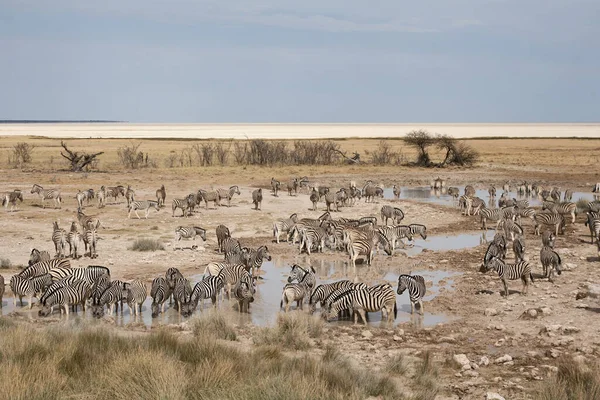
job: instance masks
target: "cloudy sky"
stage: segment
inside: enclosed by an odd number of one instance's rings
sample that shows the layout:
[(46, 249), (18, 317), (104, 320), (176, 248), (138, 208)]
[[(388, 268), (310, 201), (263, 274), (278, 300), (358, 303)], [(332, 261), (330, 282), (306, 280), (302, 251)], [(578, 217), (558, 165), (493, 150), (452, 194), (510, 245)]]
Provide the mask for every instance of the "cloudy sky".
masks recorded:
[(587, 122), (600, 120), (600, 0), (433, 0), (416, 1), (386, 0), (225, 0), (101, 0), (0, 0), (0, 119), (105, 119), (138, 122)]

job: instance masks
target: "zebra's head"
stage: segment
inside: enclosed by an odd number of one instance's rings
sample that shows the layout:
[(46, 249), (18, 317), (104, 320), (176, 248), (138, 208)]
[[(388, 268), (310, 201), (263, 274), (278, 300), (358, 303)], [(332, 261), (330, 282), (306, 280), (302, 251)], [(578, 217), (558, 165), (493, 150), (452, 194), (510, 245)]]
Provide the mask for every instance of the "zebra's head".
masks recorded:
[(46, 316), (50, 315), (51, 311), (51, 307), (46, 305), (44, 305), (38, 312), (38, 316), (42, 317), (46, 317)]
[(233, 186), (229, 189), (233, 189), (235, 194), (236, 194), (240, 195), (241, 193), (238, 186)]
[(380, 240), (382, 241), (384, 248), (385, 253), (389, 256), (391, 256), (393, 253), (392, 245), (390, 241), (383, 235), (380, 235)]
[(154, 318), (158, 317), (159, 314), (161, 309), (160, 304), (153, 302), (151, 305), (151, 314), (152, 318)]
[(400, 275), (398, 279), (397, 293), (398, 295), (402, 295), (407, 288), (408, 286), (407, 287), (408, 276), (406, 275)]
[(40, 188), (42, 187), (36, 184), (35, 183), (32, 187), (30, 194), (31, 192), (31, 194), (35, 193), (39, 193), (42, 189)]
[(306, 274), (308, 274), (308, 271), (296, 264), (294, 264), (291, 268), (290, 274), (288, 278), (288, 283), (292, 283), (295, 280), (299, 282), (303, 279)]
[(261, 246), (258, 250), (258, 254), (261, 259), (266, 259), (267, 261), (271, 261), (272, 259), (272, 258), (267, 247), (268, 246)]

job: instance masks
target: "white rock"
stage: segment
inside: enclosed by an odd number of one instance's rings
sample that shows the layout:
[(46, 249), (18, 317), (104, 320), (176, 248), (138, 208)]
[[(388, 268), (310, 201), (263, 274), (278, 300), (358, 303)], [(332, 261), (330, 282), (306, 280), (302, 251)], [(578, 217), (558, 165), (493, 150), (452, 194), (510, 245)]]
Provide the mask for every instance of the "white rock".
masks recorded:
[(510, 355), (506, 354), (505, 355), (500, 357), (495, 360), (495, 363), (503, 363), (507, 362), (512, 361), (512, 357)]
[(484, 315), (487, 316), (494, 316), (498, 314), (498, 311), (496, 309), (492, 308), (486, 308), (484, 311)]
[(468, 358), (465, 354), (454, 354), (453, 359), (457, 365), (461, 367), (462, 368), (468, 367), (467, 369), (471, 368), (470, 364), (470, 360)]
[(506, 399), (499, 394), (494, 392), (487, 392), (486, 395), (486, 400), (504, 400)]
[(490, 361), (488, 357), (486, 356), (482, 356), (479, 363), (480, 366), (485, 366), (489, 365)]
[(395, 341), (403, 341), (403, 338), (399, 336), (395, 335), (393, 337), (394, 342)]
[(373, 337), (373, 334), (368, 330), (366, 330), (361, 333), (361, 334), (364, 338), (369, 339)]
[(538, 313), (537, 310), (533, 309), (529, 309), (527, 313), (528, 313), (529, 316), (533, 318), (537, 317)]
[(473, 377), (478, 377), (479, 375), (480, 374), (476, 371), (470, 370), (466, 370), (468, 371), (464, 371), (463, 374), (464, 376)]

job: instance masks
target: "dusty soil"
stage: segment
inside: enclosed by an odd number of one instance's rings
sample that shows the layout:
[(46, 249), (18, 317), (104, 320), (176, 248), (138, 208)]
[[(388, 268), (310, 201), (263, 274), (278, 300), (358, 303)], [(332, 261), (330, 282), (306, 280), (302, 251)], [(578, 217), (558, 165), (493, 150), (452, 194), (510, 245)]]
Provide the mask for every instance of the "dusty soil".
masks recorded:
[[(479, 188), (522, 180), (590, 192), (592, 184), (599, 180), (597, 163), (589, 154), (571, 153), (598, 148), (598, 141), (556, 140), (549, 149), (544, 140), (510, 141), (512, 150), (508, 151), (507, 140), (474, 141), (482, 151), (482, 162), (475, 168), (442, 170), (409, 169), (404, 167), (286, 167), (281, 168), (231, 167), (165, 169), (120, 172), (117, 170), (76, 175), (42, 165), (21, 172), (18, 169), (2, 170), (0, 191), (18, 188), (26, 193), (18, 211), (1, 213), (3, 232), (0, 240), (0, 258), (9, 259), (13, 266), (26, 265), (31, 248), (54, 251), (50, 237), (55, 219), (67, 230), (77, 211), (76, 191), (91, 187), (97, 190), (102, 185), (130, 185), (135, 189), (136, 199), (154, 199), (155, 190), (163, 183), (167, 190), (167, 206), (158, 212), (152, 210), (147, 219), (128, 218), (122, 196), (116, 203), (109, 199), (106, 208), (99, 209), (93, 203), (83, 211), (88, 215), (98, 215), (104, 228), (99, 231), (98, 259), (81, 258), (72, 262), (72, 266), (109, 265), (114, 279), (144, 278), (149, 283), (169, 267), (178, 267), (186, 276), (203, 272), (204, 266), (223, 257), (217, 253), (214, 228), (221, 223), (227, 225), (245, 246), (268, 245), (271, 254), (287, 262), (301, 262), (305, 258), (286, 243), (273, 244), (271, 235), (273, 221), (296, 212), (301, 217), (316, 217), (325, 210), (321, 202), (318, 211), (309, 210), (312, 206), (305, 192), (289, 197), (284, 188), (278, 198), (270, 194), (270, 179), (273, 175), (284, 183), (291, 176), (308, 176), (312, 183), (334, 187), (346, 186), (355, 180), (360, 187), (367, 178), (390, 187), (394, 182), (403, 186), (423, 185), (440, 175), (452, 185), (472, 184)], [(313, 343), (317, 352), (332, 344), (367, 368), (381, 368), (397, 353), (414, 357), (431, 350), (441, 372), (442, 394), (450, 398), (482, 398), (488, 390), (512, 399), (530, 398), (540, 383), (552, 374), (559, 356), (566, 355), (595, 360), (600, 353), (600, 334), (596, 321), (600, 307), (592, 300), (575, 300), (575, 295), (586, 283), (598, 283), (600, 262), (596, 247), (591, 244), (583, 213), (579, 215), (575, 224), (569, 224), (565, 235), (556, 240), (556, 249), (563, 259), (563, 274), (552, 283), (537, 277), (527, 296), (520, 295), (521, 282), (509, 282), (510, 297), (502, 298), (500, 279), (492, 273), (483, 274), (478, 271), (486, 247), (486, 243), (464, 251), (426, 251), (415, 257), (377, 255), (372, 267), (357, 265), (357, 277), (367, 281), (379, 280), (388, 271), (403, 273), (418, 268), (462, 273), (454, 277), (453, 290), (443, 291), (431, 301), (425, 302), (425, 311), (453, 316), (451, 322), (423, 328), (416, 317), (411, 322), (396, 327), (329, 326), (322, 337)], [(380, 200), (376, 204), (362, 201), (353, 207), (344, 207), (333, 218), (378, 215), (382, 204), (392, 203), (405, 211), (404, 223), (421, 223), (427, 226), (429, 235), (458, 234), (479, 229), (479, 218), (462, 216), (452, 204), (445, 206), (418, 202)], [(206, 210), (203, 204), (192, 217), (171, 217), (171, 200), (201, 188), (240, 186), (241, 196), (233, 196), (232, 206)], [(180, 225), (198, 225), (208, 229), (208, 241), (195, 250), (172, 251), (174, 228)], [(29, 193), (33, 182), (46, 188), (61, 188), (64, 203), (58, 210), (47, 200), (47, 209), (41, 209), (40, 199)], [(527, 253), (535, 274), (541, 275), (539, 262), (540, 239), (534, 235), (531, 220), (525, 222)], [(146, 237), (164, 241), (165, 250), (145, 254), (128, 250), (135, 238)], [(258, 328), (251, 325), (239, 326), (239, 342), (252, 345), (252, 334)], [(264, 199), (261, 211), (252, 210), (251, 193), (254, 188), (263, 187)], [(476, 369), (462, 370), (451, 362), (455, 354), (465, 354)], [(312, 254), (314, 260), (347, 260), (345, 253)], [(7, 282), (19, 268), (0, 269)], [(564, 147), (565, 157), (558, 157), (554, 145)], [(115, 141), (107, 141), (107, 151), (115, 151)], [(165, 150), (178, 145), (177, 141), (165, 142)], [(537, 309), (535, 318), (526, 312)], [(495, 361), (506, 354), (512, 356)]]

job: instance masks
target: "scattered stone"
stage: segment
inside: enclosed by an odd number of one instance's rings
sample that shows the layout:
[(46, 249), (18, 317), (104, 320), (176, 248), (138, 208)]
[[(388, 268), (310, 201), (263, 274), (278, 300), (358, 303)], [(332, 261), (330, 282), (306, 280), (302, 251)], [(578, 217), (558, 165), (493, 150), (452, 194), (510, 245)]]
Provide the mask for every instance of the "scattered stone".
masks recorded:
[(528, 315), (532, 318), (536, 318), (538, 314), (537, 310), (533, 309), (531, 309), (527, 311)]
[(397, 328), (396, 333), (398, 336), (403, 336), (405, 333), (403, 329), (398, 329)]
[(361, 334), (364, 338), (369, 339), (373, 337), (373, 334), (368, 330), (366, 330), (361, 333)]
[(487, 316), (495, 316), (499, 313), (498, 312), (496, 309), (492, 308), (486, 308), (484, 311), (484, 315)]
[(494, 329), (500, 331), (506, 330), (505, 329), (504, 325), (496, 325), (495, 324)]
[(471, 370), (467, 370), (463, 372), (464, 377), (465, 376), (472, 377), (478, 377), (479, 375), (480, 374), (476, 371)]
[(474, 362), (470, 362), (471, 369), (475, 370), (478, 369), (479, 369), (479, 365), (478, 364)]
[(500, 339), (496, 342), (495, 342), (494, 346), (496, 347), (500, 347), (505, 343), (505, 339), (502, 338)]
[(393, 340), (398, 342), (403, 341), (403, 338), (399, 336), (395, 335), (393, 336)]
[(490, 362), (489, 358), (486, 356), (482, 356), (479, 362), (479, 366), (488, 366)]
[(454, 362), (463, 369), (471, 369), (470, 362), (469, 358), (464, 354), (455, 354), (453, 357)]
[(436, 341), (439, 343), (455, 343), (456, 341), (456, 339), (452, 337), (441, 337)]
[(559, 357), (561, 353), (558, 349), (553, 348), (546, 351), (546, 356), (554, 358), (558, 358)]
[(562, 331), (564, 333), (562, 334), (567, 334), (567, 335), (580, 332), (581, 330), (582, 329), (572, 326), (563, 327)]
[(496, 364), (508, 362), (512, 361), (512, 357), (510, 355), (506, 354), (505, 355), (498, 358), (495, 361)]
[(486, 395), (486, 400), (504, 400), (506, 399), (499, 394), (494, 392), (487, 392)]
[(542, 307), (541, 310), (542, 314), (547, 315), (549, 315), (551, 312), (551, 308), (549, 307)]

